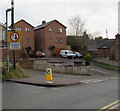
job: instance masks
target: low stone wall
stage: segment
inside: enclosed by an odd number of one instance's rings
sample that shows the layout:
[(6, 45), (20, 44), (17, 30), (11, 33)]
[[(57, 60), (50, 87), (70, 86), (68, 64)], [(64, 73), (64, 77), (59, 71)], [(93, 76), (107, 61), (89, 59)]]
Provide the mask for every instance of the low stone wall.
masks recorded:
[(109, 65), (118, 66), (120, 65), (120, 61), (113, 60), (109, 60), (109, 58), (94, 58), (94, 61), (107, 64)]
[(35, 59), (33, 64), (33, 68), (37, 70), (45, 71), (47, 68), (51, 68), (53, 71), (54, 72), (60, 73), (71, 74), (89, 74), (90, 68), (90, 66), (74, 66), (70, 65), (72, 66), (68, 65), (64, 65), (64, 62), (49, 62), (49, 59)]
[[(25, 59), (23, 60), (19, 60), (17, 61), (16, 59), (16, 63), (18, 63), (22, 68), (29, 69), (33, 69), (33, 66), (34, 60), (29, 60)], [(12, 62), (12, 61), (11, 60), (11, 62)]]

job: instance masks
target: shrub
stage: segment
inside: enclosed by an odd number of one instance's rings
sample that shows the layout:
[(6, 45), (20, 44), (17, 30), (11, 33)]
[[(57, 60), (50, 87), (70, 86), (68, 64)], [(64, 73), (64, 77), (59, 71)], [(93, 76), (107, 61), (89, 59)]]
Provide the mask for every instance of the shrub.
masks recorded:
[(88, 54), (84, 56), (84, 59), (86, 63), (86, 65), (90, 65), (90, 61), (92, 60), (92, 56), (89, 54)]

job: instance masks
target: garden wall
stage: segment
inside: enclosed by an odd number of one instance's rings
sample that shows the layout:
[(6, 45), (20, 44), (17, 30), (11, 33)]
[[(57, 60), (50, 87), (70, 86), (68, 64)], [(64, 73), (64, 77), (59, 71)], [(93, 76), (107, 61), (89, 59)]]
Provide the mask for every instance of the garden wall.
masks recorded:
[(110, 60), (106, 58), (95, 58), (94, 61), (107, 64), (109, 65), (118, 66), (120, 65), (120, 61), (112, 60)]
[(77, 64), (77, 66), (71, 65), (64, 65), (64, 62), (49, 62), (49, 59), (34, 59), (33, 68), (37, 70), (45, 71), (47, 68), (51, 68), (53, 71), (54, 72), (60, 73), (71, 74), (79, 74), (77, 75), (82, 74), (89, 74), (90, 68), (90, 66), (86, 66), (82, 65), (78, 66)]

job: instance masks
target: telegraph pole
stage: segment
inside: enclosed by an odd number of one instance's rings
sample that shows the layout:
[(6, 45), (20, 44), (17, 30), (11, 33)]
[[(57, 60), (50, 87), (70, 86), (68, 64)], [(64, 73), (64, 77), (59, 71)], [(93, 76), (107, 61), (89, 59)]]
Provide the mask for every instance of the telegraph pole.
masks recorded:
[[(11, 31), (14, 31), (14, 0), (11, 0)], [(13, 65), (14, 69), (16, 69), (15, 60), (15, 51), (13, 49)]]
[(11, 9), (7, 9), (6, 12), (6, 46), (7, 44), (6, 49), (6, 67), (8, 73), (9, 71), (9, 57), (8, 44), (8, 12), (12, 10)]

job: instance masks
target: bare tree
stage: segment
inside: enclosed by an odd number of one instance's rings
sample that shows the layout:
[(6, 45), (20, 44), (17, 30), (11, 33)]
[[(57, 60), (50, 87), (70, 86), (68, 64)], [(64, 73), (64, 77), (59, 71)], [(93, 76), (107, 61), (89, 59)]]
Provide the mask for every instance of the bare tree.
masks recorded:
[(70, 29), (71, 35), (78, 36), (84, 35), (83, 34), (85, 30), (85, 22), (83, 21), (82, 20), (78, 14), (77, 16), (73, 17), (70, 19), (69, 18)]

